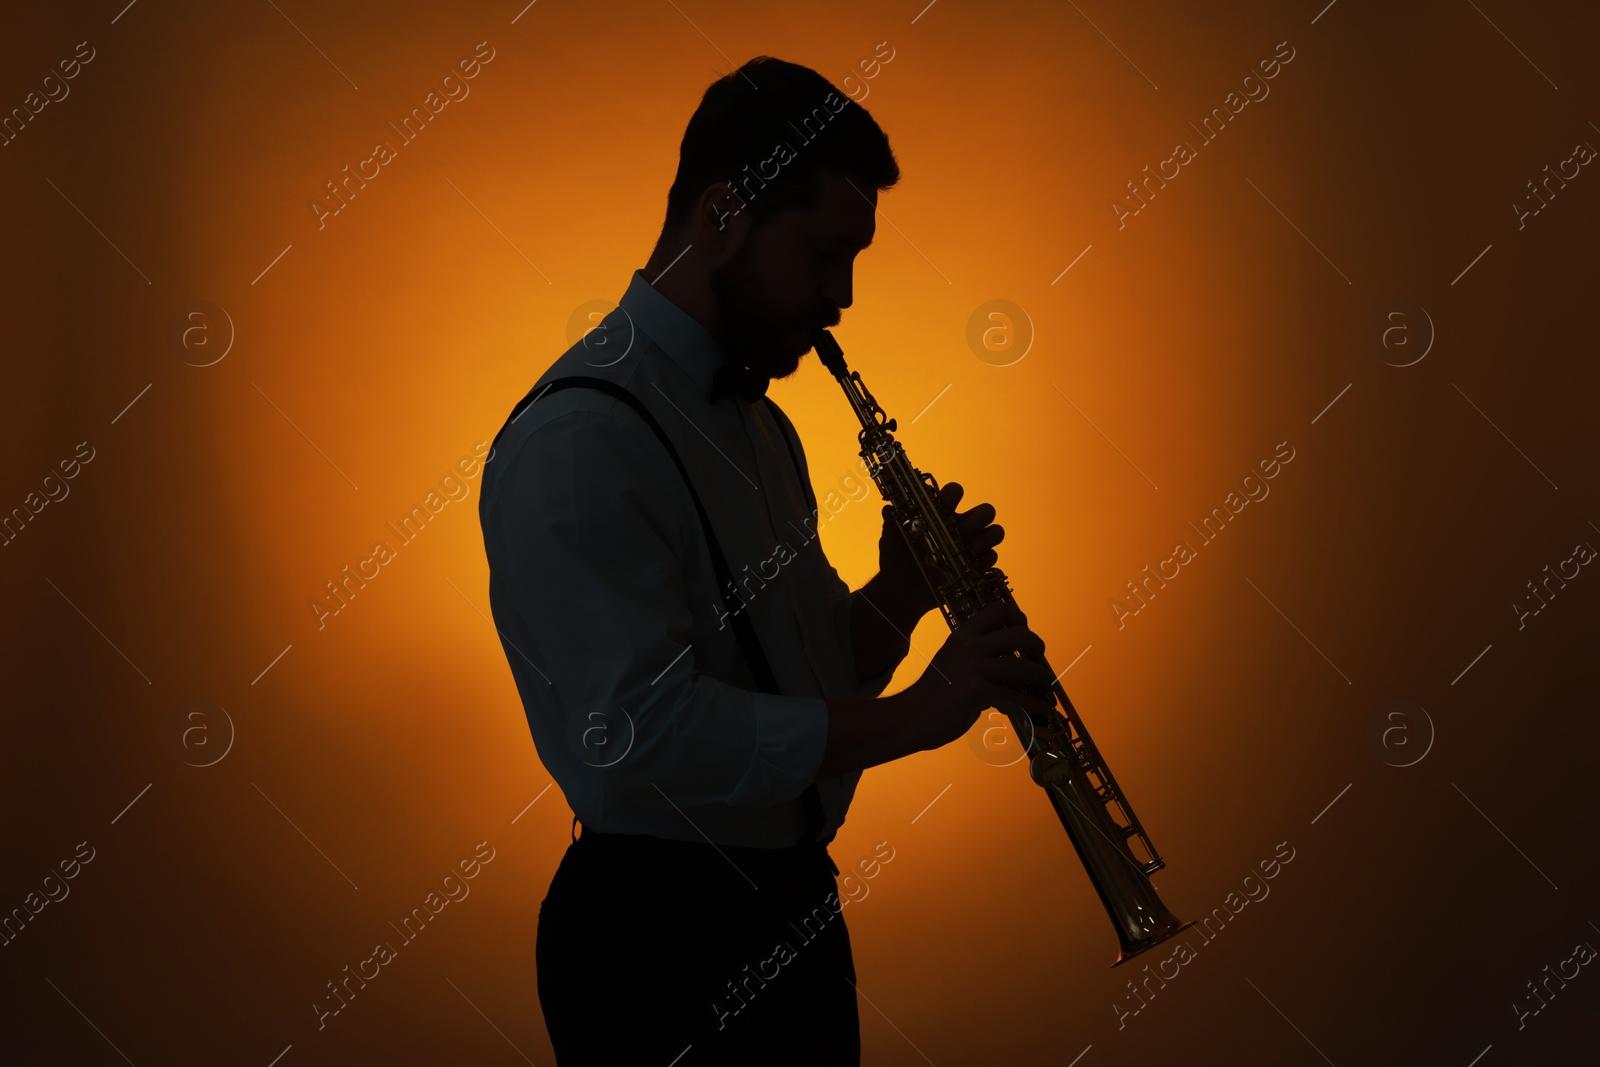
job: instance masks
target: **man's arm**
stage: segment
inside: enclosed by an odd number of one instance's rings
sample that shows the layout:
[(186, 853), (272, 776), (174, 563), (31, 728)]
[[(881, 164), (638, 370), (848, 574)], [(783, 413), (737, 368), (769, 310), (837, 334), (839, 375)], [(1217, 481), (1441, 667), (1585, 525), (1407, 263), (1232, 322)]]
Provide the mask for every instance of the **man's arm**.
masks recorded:
[(865, 694), (831, 698), (827, 701), (828, 725), (826, 745), (816, 778), (831, 778), (883, 764), (929, 747), (919, 726), (914, 694), (909, 689), (886, 697), (873, 697)]
[(908, 651), (911, 633), (925, 612), (914, 605), (916, 599), (905, 591), (894, 588), (880, 572), (853, 594), (850, 619), (852, 645), (858, 677), (868, 680), (898, 665)]
[(833, 777), (891, 761), (927, 748), (924, 731), (918, 727), (914, 697), (907, 691), (887, 697), (878, 696), (909, 649), (910, 634), (926, 610), (917, 606), (919, 597), (898, 587), (880, 573), (849, 595), (848, 619), (850, 643), (861, 688), (856, 694), (828, 699), (827, 744), (816, 777)]
[[(530, 719), (536, 743), (567, 747), (566, 752), (540, 750), (553, 774), (566, 767), (563, 790), (604, 787), (612, 803), (666, 808), (669, 803), (761, 808), (795, 799), (810, 781), (824, 749), (827, 715), (823, 700), (753, 692), (699, 673), (690, 612), (715, 612), (714, 602), (691, 603), (680, 556), (696, 548), (678, 544), (682, 515), (691, 513), (680, 477), (650, 430), (629, 411), (613, 417), (593, 411), (573, 411), (536, 429), (521, 448), (497, 454), (497, 504), (484, 515), (496, 625), (528, 634), (532, 645), (518, 652), (538, 660), (546, 682), (558, 695), (566, 724)], [(622, 716), (632, 727), (626, 756), (601, 762), (582, 749), (594, 716)]]

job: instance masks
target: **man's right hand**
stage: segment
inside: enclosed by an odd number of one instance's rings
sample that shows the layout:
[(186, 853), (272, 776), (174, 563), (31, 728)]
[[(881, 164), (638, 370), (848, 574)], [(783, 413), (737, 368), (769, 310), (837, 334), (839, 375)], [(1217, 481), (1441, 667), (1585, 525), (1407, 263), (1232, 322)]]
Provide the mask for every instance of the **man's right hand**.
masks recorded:
[(964, 735), (983, 711), (991, 707), (1006, 709), (1018, 706), (1030, 713), (1050, 715), (1055, 704), (1018, 690), (1012, 685), (1047, 687), (1055, 680), (1049, 668), (1034, 658), (1044, 653), (1044, 641), (1026, 627), (1026, 617), (1013, 603), (1001, 600), (986, 606), (951, 633), (919, 679), (903, 691), (883, 698), (852, 696), (829, 698), (829, 736), (817, 778), (831, 777), (877, 765), (917, 752), (938, 748)]
[(1049, 715), (1055, 704), (1020, 691), (1015, 686), (1049, 687), (1055, 679), (1051, 669), (1039, 660), (1045, 649), (1044, 641), (1027, 627), (1025, 614), (1012, 602), (998, 600), (981, 609), (950, 634), (925, 671), (903, 694), (912, 720), (911, 738), (918, 751), (940, 747), (963, 736), (983, 712), (993, 706), (1002, 710), (1018, 706), (1028, 713)]

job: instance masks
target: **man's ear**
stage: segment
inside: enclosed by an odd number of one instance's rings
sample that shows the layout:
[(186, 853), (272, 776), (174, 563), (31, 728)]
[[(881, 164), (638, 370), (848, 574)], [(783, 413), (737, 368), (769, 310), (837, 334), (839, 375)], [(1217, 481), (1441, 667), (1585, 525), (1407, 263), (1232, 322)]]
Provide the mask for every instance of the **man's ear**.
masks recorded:
[(752, 223), (751, 212), (730, 181), (710, 184), (703, 190), (697, 204), (694, 218), (697, 244), (703, 242), (706, 257), (714, 267), (733, 258), (749, 234)]

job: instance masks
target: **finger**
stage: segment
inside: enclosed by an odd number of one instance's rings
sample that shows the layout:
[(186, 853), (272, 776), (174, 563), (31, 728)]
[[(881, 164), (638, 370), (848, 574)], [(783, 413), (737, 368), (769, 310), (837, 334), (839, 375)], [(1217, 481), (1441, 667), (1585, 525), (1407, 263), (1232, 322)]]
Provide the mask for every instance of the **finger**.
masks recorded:
[(1055, 679), (1054, 674), (1048, 666), (1033, 660), (1011, 656), (1001, 656), (981, 661), (980, 675), (993, 682), (1045, 687), (1051, 686)]
[(947, 482), (940, 489), (936, 495), (936, 500), (944, 510), (953, 512), (963, 495), (964, 489), (959, 482)]
[(991, 549), (985, 549), (980, 546), (969, 546), (967, 554), (973, 565), (979, 569), (995, 567), (998, 562), (998, 554)]
[(1049, 664), (1039, 659), (1032, 658), (1024, 655), (1017, 658), (1016, 662), (1021, 667), (1026, 683), (1047, 688), (1053, 685), (1057, 679), (1057, 674)]
[(993, 522), (997, 512), (991, 503), (981, 503), (957, 516), (958, 522), (964, 526), (970, 526), (981, 528)]
[(991, 706), (1003, 712), (1019, 708), (1029, 715), (1047, 718), (1058, 712), (1054, 703), (1042, 700), (1000, 685), (995, 685), (984, 694), (985, 699), (991, 700)]
[(1019, 642), (1018, 651), (1024, 656), (1030, 658), (1042, 658), (1046, 649), (1046, 645), (1043, 638), (1024, 624), (1024, 629), (1028, 630), (1025, 636)]
[(1004, 539), (1004, 529), (997, 526), (989, 526), (977, 530), (969, 526), (960, 530), (962, 543), (971, 559), (980, 567), (994, 566), (998, 561), (998, 555), (994, 548)]
[(988, 628), (976, 634), (970, 642), (974, 648), (988, 649), (994, 654), (1015, 651), (1028, 655), (1038, 655), (1044, 651), (1044, 640), (1026, 625), (1026, 616), (1018, 609), (1014, 609), (1016, 615), (1006, 618), (1001, 626)]
[(971, 641), (969, 647), (978, 654), (984, 656), (1001, 656), (1018, 651), (1025, 656), (1041, 656), (1045, 648), (1044, 640), (1023, 624), (1017, 623), (978, 632)]
[(991, 525), (965, 532), (965, 539), (968, 545), (975, 551), (992, 548), (999, 544), (1004, 538), (1004, 528), (997, 525)]
[(1013, 602), (1006, 600), (997, 600), (986, 605), (961, 624), (959, 632), (972, 634), (974, 638), (998, 630), (1003, 627), (1014, 627), (1025, 624), (1026, 618)]

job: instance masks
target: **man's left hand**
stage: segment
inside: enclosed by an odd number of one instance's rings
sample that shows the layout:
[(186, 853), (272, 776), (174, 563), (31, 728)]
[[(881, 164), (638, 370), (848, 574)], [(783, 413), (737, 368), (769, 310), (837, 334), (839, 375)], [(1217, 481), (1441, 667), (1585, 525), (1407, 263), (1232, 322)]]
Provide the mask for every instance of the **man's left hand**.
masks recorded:
[[(885, 521), (880, 542), (880, 574), (883, 581), (920, 615), (939, 607), (937, 597), (924, 578), (904, 536), (889, 518), (890, 505), (885, 504), (883, 511)], [(1004, 537), (1003, 527), (993, 523), (996, 513), (992, 504), (982, 503), (964, 512), (955, 511), (964, 491), (960, 483), (950, 482), (942, 486), (935, 497), (936, 504), (943, 513), (954, 518), (959, 536), (975, 566), (985, 569), (996, 564), (999, 557), (994, 548)]]

